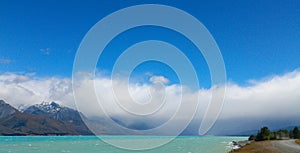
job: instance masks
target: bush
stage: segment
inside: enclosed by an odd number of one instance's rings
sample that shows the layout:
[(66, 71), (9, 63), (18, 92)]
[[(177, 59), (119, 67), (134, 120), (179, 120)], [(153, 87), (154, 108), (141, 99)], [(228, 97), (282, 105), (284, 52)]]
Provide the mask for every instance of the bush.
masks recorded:
[(258, 132), (256, 136), (255, 135), (251, 135), (248, 139), (249, 140), (261, 141), (268, 140), (287, 139), (292, 138), (296, 139), (300, 139), (300, 132), (298, 128), (299, 127), (296, 127), (292, 130), (291, 131), (285, 130), (280, 130), (276, 132), (271, 132), (268, 127), (262, 127)]
[(257, 141), (270, 140), (271, 138), (271, 133), (268, 127), (265, 127), (261, 128), (261, 129), (258, 133), (255, 140)]
[(300, 139), (300, 133), (298, 127), (296, 127), (294, 128), (292, 134), (293, 132), (293, 138), (296, 139)]
[(256, 138), (256, 136), (252, 135), (247, 139), (250, 141), (257, 139)]

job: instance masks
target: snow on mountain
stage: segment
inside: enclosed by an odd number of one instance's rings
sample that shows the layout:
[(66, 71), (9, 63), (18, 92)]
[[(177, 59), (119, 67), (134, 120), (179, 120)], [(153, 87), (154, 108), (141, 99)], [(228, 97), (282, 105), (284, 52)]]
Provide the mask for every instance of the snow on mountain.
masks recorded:
[(54, 102), (48, 103), (50, 102), (41, 102), (43, 103), (39, 104), (34, 105), (34, 106), (43, 111), (49, 113), (56, 113), (60, 111), (63, 107), (64, 106), (61, 106), (58, 104)]

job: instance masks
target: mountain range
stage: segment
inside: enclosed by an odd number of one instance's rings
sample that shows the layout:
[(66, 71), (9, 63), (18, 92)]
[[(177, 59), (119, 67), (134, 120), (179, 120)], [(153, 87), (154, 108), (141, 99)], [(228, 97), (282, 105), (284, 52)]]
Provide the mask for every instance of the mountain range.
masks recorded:
[(141, 135), (142, 133), (138, 131), (134, 131), (128, 134), (128, 131), (117, 128), (112, 128), (114, 127), (109, 125), (112, 123), (105, 118), (95, 117), (88, 118), (84, 115), (76, 110), (72, 109), (68, 107), (62, 106), (55, 102), (44, 102), (30, 106), (26, 108), (23, 107), (19, 110), (13, 107), (2, 100), (0, 100), (0, 135), (94, 135), (92, 131), (85, 125), (88, 124), (97, 134), (104, 135)]
[[(121, 116), (115, 116), (111, 118), (113, 121), (121, 126), (133, 129), (131, 133), (121, 128), (116, 128), (115, 126), (111, 126), (112, 123), (106, 118), (96, 117), (85, 117), (85, 115), (73, 109), (63, 106), (62, 106), (55, 102), (44, 102), (20, 109), (19, 110), (13, 107), (2, 100), (0, 100), (0, 135), (95, 135), (92, 133), (94, 132), (101, 135), (144, 135), (143, 130), (153, 128), (152, 123), (146, 121), (126, 122), (127, 119)], [(282, 129), (288, 129), (297, 126), (300, 122), (300, 118), (276, 119), (248, 119), (239, 117), (239, 118), (227, 120), (218, 119), (214, 125), (206, 135), (233, 135), (237, 136), (239, 135), (244, 136), (258, 133), (257, 130), (263, 126), (268, 126), (271, 130)], [(199, 124), (197, 120), (193, 120), (185, 130), (180, 135), (198, 135), (198, 130)], [(152, 133), (155, 135), (165, 135), (164, 130), (159, 133)], [(86, 125), (89, 125), (90, 130)], [(90, 129), (94, 130), (91, 133)]]
[(44, 102), (40, 104), (33, 105), (27, 108), (22, 112), (16, 109), (8, 104), (2, 100), (0, 100), (0, 135), (92, 135), (92, 133), (87, 127), (82, 120), (79, 112), (73, 109), (66, 107), (61, 106), (54, 102), (48, 103)]

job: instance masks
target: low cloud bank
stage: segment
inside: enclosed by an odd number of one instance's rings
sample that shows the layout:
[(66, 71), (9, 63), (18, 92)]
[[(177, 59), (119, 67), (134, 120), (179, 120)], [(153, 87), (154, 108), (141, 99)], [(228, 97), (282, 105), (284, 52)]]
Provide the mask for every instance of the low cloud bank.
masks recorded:
[[(211, 90), (204, 89), (200, 89), (196, 91), (191, 90), (187, 87), (176, 84), (168, 84), (169, 80), (162, 76), (152, 76), (150, 80), (151, 84), (131, 84), (127, 86), (126, 79), (113, 80), (115, 89), (112, 93), (111, 87), (112, 83), (110, 79), (100, 76), (93, 80), (88, 77), (81, 80), (78, 85), (79, 89), (82, 92), (80, 100), (86, 100), (79, 103), (85, 103), (85, 107), (80, 110), (88, 116), (98, 116), (105, 115), (99, 112), (100, 107), (93, 105), (92, 100), (89, 96), (90, 92), (87, 88), (86, 84), (95, 84), (95, 90), (100, 100), (99, 102), (104, 106), (108, 114), (112, 116), (120, 116), (128, 123), (145, 119), (155, 125), (162, 124), (172, 117), (176, 112), (182, 103), (186, 104), (183, 110), (187, 112), (194, 109), (195, 99), (199, 98), (198, 110), (195, 116), (200, 120), (203, 116), (211, 98)], [(251, 81), (251, 85), (247, 86), (242, 86), (232, 83), (227, 83), (224, 105), (219, 118), (224, 120), (228, 120), (236, 118), (294, 118), (300, 115), (300, 70), (287, 73), (283, 75), (269, 77), (268, 79)], [(45, 77), (38, 77), (33, 74), (9, 73), (2, 73), (0, 76), (0, 98), (17, 108), (24, 107), (44, 101), (55, 101), (69, 107), (76, 108), (73, 95), (72, 82), (71, 78)], [(137, 103), (143, 105), (154, 103), (140, 112), (133, 105)], [(114, 98), (113, 92), (118, 92), (117, 96), (119, 104), (112, 102)], [(135, 116), (134, 111), (141, 113), (145, 112), (144, 116), (140, 117)], [(188, 116), (182, 115), (179, 120), (185, 120)], [(124, 94), (129, 92), (130, 96)]]

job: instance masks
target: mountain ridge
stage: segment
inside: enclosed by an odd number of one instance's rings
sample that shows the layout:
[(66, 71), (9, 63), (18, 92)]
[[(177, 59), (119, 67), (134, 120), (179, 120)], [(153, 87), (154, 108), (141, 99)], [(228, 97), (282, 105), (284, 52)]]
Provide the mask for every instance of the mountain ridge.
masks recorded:
[(18, 111), (18, 110), (6, 103), (5, 102), (4, 100), (0, 100), (0, 118), (3, 118), (14, 113)]
[[(0, 100), (0, 110), (4, 110), (0, 112), (0, 135), (92, 135), (93, 133), (89, 130), (81, 119), (78, 111), (66, 107), (62, 107), (58, 104), (54, 102), (51, 102), (49, 107), (46, 103), (40, 104), (45, 106), (46, 110), (36, 105), (30, 109), (32, 112), (26, 109), (22, 112), (13, 107), (8, 104), (3, 100)], [(70, 121), (70, 119), (76, 120), (76, 124)], [(55, 118), (59, 112), (60, 118)], [(60, 111), (64, 109), (66, 111)]]
[(81, 116), (82, 117), (86, 117), (84, 115), (77, 111), (73, 109), (63, 106), (60, 105), (54, 102), (49, 102), (51, 103), (45, 102), (40, 103), (42, 104), (36, 104), (29, 107), (23, 111), (25, 113), (39, 115), (50, 118), (55, 120), (67, 122), (74, 125), (76, 131), (84, 135), (90, 135), (93, 133), (91, 132), (90, 132), (88, 128), (82, 120)]

